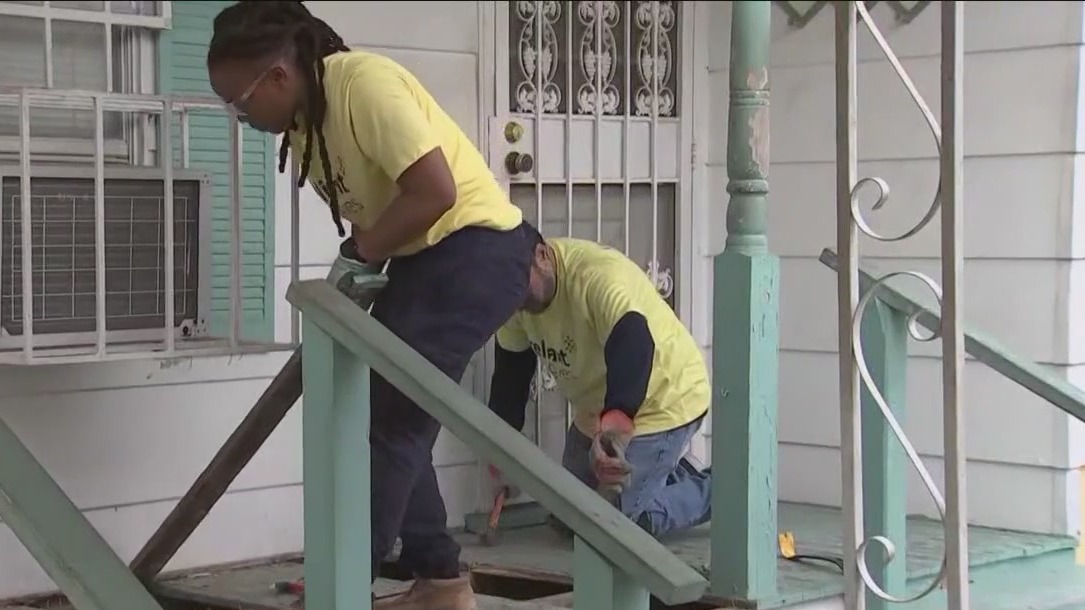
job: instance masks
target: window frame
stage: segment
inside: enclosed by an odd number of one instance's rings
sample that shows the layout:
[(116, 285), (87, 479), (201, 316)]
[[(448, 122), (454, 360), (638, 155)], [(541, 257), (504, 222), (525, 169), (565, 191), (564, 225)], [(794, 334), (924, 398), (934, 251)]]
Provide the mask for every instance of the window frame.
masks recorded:
[[(110, 0), (104, 0), (102, 11), (51, 7), (48, 0), (44, 0), (41, 6), (0, 2), (0, 17), (18, 17), (44, 20), (44, 44), (46, 71), (46, 89), (53, 88), (52, 37), (52, 20), (105, 25), (106, 92), (113, 92), (115, 44), (113, 38), (113, 26), (131, 27), (136, 35), (130, 53), (135, 67), (130, 74), (124, 75), (125, 89), (132, 93), (151, 95), (157, 93), (158, 67), (158, 33), (172, 28), (172, 1), (160, 1), (160, 15), (153, 16), (113, 13)], [(124, 138), (106, 138), (105, 149), (107, 160), (125, 160), (119, 165), (138, 166), (153, 162), (157, 129), (154, 117), (145, 114), (125, 122), (123, 128)], [(32, 161), (46, 163), (85, 162), (93, 159), (95, 147), (92, 138), (64, 138), (36, 136), (31, 135)], [(19, 136), (0, 136), (0, 158), (19, 154), (21, 145)]]
[[(171, 332), (177, 342), (202, 340), (208, 338), (208, 323), (212, 310), (212, 263), (211, 240), (206, 238), (212, 230), (212, 177), (206, 170), (174, 168), (173, 180), (198, 183), (198, 207), (196, 223), (197, 277), (195, 300), (196, 317), (181, 324), (171, 324)], [(66, 350), (81, 353), (87, 345), (92, 345), (97, 337), (97, 331), (44, 332), (33, 330), (33, 351), (42, 352), (65, 353)], [(144, 351), (147, 344), (163, 340), (165, 332), (164, 324), (153, 324), (142, 328), (106, 330), (106, 341), (112, 351)], [(34, 169), (34, 177), (84, 180), (96, 177), (94, 168), (85, 164), (68, 167), (51, 164), (42, 164)], [(105, 166), (104, 179), (161, 181), (161, 176), (155, 167)], [(25, 341), (24, 333), (10, 334), (0, 326), (0, 354), (20, 349)], [(22, 178), (18, 165), (0, 163), (0, 183), (7, 178)], [(0, 241), (0, 256), (4, 255), (3, 245)]]
[[(103, 25), (106, 78), (104, 92), (113, 93), (119, 84), (122, 92), (137, 95), (157, 95), (160, 87), (160, 35), (172, 29), (172, 1), (158, 1), (158, 15), (138, 15), (114, 12), (111, 1), (104, 0), (102, 10), (54, 7), (46, 0), (40, 5), (0, 3), (0, 18), (15, 17), (44, 20), (45, 86), (39, 89), (54, 89), (54, 52), (53, 21)], [(105, 141), (105, 179), (149, 179), (156, 174), (160, 123), (159, 113), (130, 113), (122, 123), (121, 137), (107, 137)], [(211, 240), (206, 238), (211, 228), (211, 177), (205, 171), (174, 168), (174, 180), (194, 181), (199, 184), (197, 230), (197, 253), (196, 319), (170, 327), (177, 342), (204, 338), (211, 307)], [(35, 177), (94, 178), (95, 144), (93, 138), (36, 136), (31, 134), (31, 158)], [(96, 332), (34, 332), (33, 349), (62, 353), (72, 350), (78, 351), (96, 338)], [(165, 326), (153, 325), (146, 328), (106, 331), (106, 342), (141, 351), (143, 343), (161, 340)], [(21, 148), (21, 136), (0, 136), (0, 174), (14, 174)], [(25, 341), (22, 334), (10, 335), (0, 328), (0, 352), (16, 349)], [(126, 28), (132, 37), (117, 38), (113, 25)], [(118, 53), (124, 54), (118, 63)]]

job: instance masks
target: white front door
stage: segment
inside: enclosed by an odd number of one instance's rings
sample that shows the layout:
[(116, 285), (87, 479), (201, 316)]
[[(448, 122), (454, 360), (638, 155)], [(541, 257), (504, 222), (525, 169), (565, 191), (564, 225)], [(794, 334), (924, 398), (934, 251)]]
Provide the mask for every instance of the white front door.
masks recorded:
[[(690, 287), (684, 282), (692, 263), (689, 184), (692, 134), (686, 117), (692, 112), (690, 79), (685, 76), (692, 52), (683, 33), (683, 3), (678, 1), (515, 1), (484, 2), (484, 38), (483, 74), (494, 78), (484, 83), (488, 123), (488, 153), (493, 170), (508, 186), (512, 200), (523, 209), (526, 218), (547, 237), (570, 236), (595, 240), (623, 250), (654, 279), (661, 294), (688, 320)], [(552, 392), (553, 378), (540, 371), (542, 392), (534, 391), (525, 431), (550, 455), (560, 460), (568, 418), (565, 401)]]

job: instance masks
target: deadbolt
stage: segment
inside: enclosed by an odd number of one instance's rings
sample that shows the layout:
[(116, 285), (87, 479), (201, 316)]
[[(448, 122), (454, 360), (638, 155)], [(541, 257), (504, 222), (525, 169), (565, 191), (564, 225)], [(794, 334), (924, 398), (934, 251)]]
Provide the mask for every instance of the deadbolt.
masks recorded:
[(518, 122), (511, 121), (506, 124), (504, 131), (504, 135), (507, 142), (511, 144), (519, 142), (523, 136), (523, 127)]
[(508, 172), (512, 175), (532, 172), (534, 165), (533, 157), (529, 154), (516, 152), (509, 152), (505, 159), (505, 165)]

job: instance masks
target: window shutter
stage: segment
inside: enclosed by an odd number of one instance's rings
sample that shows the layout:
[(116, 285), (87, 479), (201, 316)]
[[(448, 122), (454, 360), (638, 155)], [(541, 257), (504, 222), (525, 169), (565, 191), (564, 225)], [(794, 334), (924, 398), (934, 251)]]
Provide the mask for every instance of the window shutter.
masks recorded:
[[(274, 292), (274, 178), (273, 173), (274, 139), (247, 127), (244, 132), (243, 188), (241, 240), (241, 336), (247, 340), (271, 340), (273, 336)], [(223, 112), (213, 113), (193, 113), (189, 118), (190, 162), (193, 169), (211, 172), (213, 183), (210, 235), (201, 236), (201, 240), (210, 240), (211, 266), (211, 317), (208, 321), (212, 336), (225, 336), (229, 333), (230, 293), (231, 214), (229, 196), (229, 123)], [(207, 76), (206, 57), (214, 16), (231, 2), (219, 1), (173, 2), (171, 29), (162, 33), (160, 51), (160, 89), (163, 93), (179, 95), (213, 95)], [(174, 160), (180, 160), (180, 127), (174, 120)]]

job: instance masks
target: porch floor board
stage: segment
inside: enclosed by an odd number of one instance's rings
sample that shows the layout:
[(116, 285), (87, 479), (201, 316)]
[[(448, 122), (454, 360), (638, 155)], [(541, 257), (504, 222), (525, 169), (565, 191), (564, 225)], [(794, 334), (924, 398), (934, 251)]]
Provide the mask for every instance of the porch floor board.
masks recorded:
[[(303, 577), (303, 565), (298, 561), (229, 569), (164, 580), (155, 587), (155, 594), (172, 602), (179, 603), (178, 607), (193, 608), (244, 610), (295, 610), (299, 599), (297, 595), (276, 593), (271, 588), (274, 582), (286, 580), (294, 581)], [(558, 607), (541, 602), (519, 601), (484, 595), (478, 595), (479, 610), (562, 610)], [(378, 578), (372, 589), (379, 599), (407, 591), (410, 582), (382, 578)]]
[[(489, 547), (481, 545), (476, 535), (465, 533), (456, 536), (463, 549), (462, 560), (474, 572), (571, 583), (572, 541), (548, 526), (534, 526), (504, 531), (500, 545)], [(780, 559), (778, 565), (778, 593), (775, 598), (757, 600), (753, 603), (710, 596), (704, 600), (721, 605), (734, 604), (741, 607), (772, 608), (842, 595), (842, 574), (832, 564), (817, 562), (797, 562)], [(969, 532), (971, 565), (975, 567), (1073, 549), (1077, 541), (1068, 537), (1018, 532), (982, 527), (971, 527)], [(793, 532), (798, 554), (842, 557), (840, 509), (781, 502), (778, 511), (780, 532)], [(938, 571), (941, 562), (944, 537), (941, 524), (928, 518), (916, 517), (908, 520), (906, 561), (910, 580), (917, 579), (923, 584)], [(709, 525), (668, 537), (662, 540), (669, 549), (706, 576), (709, 570)]]
[[(303, 564), (298, 560), (239, 567), (229, 567), (162, 578), (151, 590), (162, 603), (165, 610), (298, 610), (298, 595), (278, 593), (272, 590), (273, 583), (280, 581), (294, 581), (303, 578)], [(479, 610), (564, 610), (568, 607), (549, 603), (542, 599), (522, 601), (481, 594), (477, 596)], [(384, 578), (378, 578), (372, 588), (378, 599), (388, 597), (406, 591), (411, 582)], [(7, 606), (0, 603), (0, 610), (76, 610), (62, 600), (44, 599), (32, 605)]]
[[(969, 528), (974, 610), (1076, 610), (1085, 607), (1085, 567), (1073, 565), (1073, 551), (1077, 541), (1069, 537), (1027, 533), (980, 527)], [(552, 596), (552, 600), (518, 601), (480, 594), (480, 610), (556, 610), (567, 605), (566, 595), (553, 595), (572, 584), (572, 540), (544, 524), (504, 530), (497, 546), (482, 546), (474, 533), (462, 532), (455, 535), (462, 548), (462, 560), (484, 592), (496, 592), (485, 587), (488, 582), (517, 598), (537, 588), (527, 580), (556, 591), (531, 597)], [(216, 569), (161, 579), (153, 589), (160, 598), (181, 603), (176, 608), (229, 608), (239, 610), (287, 610), (298, 598), (271, 591), (273, 582), (301, 578), (303, 569), (300, 559), (254, 566)], [(801, 563), (780, 559), (777, 595), (773, 599), (732, 600), (709, 596), (704, 599), (708, 607), (775, 608), (838, 596), (843, 592), (840, 571), (829, 563)], [(779, 531), (794, 533), (797, 553), (840, 558), (842, 552), (840, 509), (785, 503), (779, 504)], [(939, 523), (926, 518), (910, 518), (908, 523), (907, 550), (910, 591), (927, 584), (941, 562), (943, 533)], [(676, 555), (707, 576), (709, 564), (709, 529), (706, 525), (662, 540)], [(379, 598), (406, 589), (407, 582), (381, 578), (374, 587)], [(944, 593), (937, 592), (922, 601), (904, 606), (910, 610), (931, 610), (944, 607)], [(55, 605), (40, 605), (55, 610)]]

